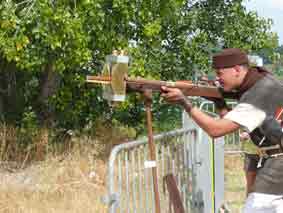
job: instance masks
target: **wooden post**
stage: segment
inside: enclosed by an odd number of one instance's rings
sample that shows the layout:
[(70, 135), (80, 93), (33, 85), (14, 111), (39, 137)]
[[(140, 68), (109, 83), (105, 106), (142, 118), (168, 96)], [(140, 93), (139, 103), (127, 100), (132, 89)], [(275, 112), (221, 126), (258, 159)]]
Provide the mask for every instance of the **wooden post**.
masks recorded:
[[(152, 92), (151, 90), (147, 90), (145, 91), (144, 92), (145, 104), (146, 110), (147, 126), (148, 136), (149, 154), (150, 160), (156, 162), (155, 147), (153, 139), (152, 119), (152, 114), (151, 110), (152, 102)], [(152, 169), (153, 187), (154, 185), (155, 211), (156, 213), (160, 213), (160, 200), (158, 188), (158, 182), (157, 171), (157, 167), (153, 165)]]

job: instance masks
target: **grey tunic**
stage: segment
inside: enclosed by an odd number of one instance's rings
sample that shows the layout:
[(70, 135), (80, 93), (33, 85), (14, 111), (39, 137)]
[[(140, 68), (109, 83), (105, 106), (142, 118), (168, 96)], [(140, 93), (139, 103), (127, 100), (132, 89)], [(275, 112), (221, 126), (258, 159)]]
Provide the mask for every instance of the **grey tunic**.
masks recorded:
[[(270, 116), (274, 116), (275, 112), (278, 107), (283, 106), (283, 84), (272, 76), (268, 75), (260, 80), (242, 95), (238, 103), (245, 103), (250, 104), (263, 111), (266, 113), (266, 117)], [(262, 168), (258, 169), (254, 188), (256, 192), (270, 194), (279, 195), (283, 194), (283, 156), (282, 157), (272, 158), (266, 159)], [(261, 130), (261, 126), (260, 126), (250, 133), (252, 141), (257, 145), (258, 145), (264, 135), (263, 135)], [(268, 146), (273, 145), (270, 141), (265, 140), (262, 146)]]

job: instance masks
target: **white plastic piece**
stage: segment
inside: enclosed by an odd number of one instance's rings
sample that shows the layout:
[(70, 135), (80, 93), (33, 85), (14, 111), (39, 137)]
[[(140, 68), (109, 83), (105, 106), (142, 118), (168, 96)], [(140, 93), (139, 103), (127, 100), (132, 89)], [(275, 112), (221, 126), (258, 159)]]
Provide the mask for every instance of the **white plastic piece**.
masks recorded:
[(156, 161), (145, 161), (144, 163), (144, 167), (147, 168), (151, 168), (156, 167)]

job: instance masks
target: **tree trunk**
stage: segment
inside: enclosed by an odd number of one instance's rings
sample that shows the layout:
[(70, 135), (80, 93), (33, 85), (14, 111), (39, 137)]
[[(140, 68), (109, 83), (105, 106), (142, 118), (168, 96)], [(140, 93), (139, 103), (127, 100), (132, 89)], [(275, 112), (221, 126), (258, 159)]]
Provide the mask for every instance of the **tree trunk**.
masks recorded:
[(7, 98), (7, 105), (6, 109), (10, 111), (11, 108), (12, 112), (17, 110), (18, 107), (17, 104), (18, 99), (17, 94), (17, 82), (16, 75), (17, 69), (15, 64), (13, 63), (8, 63), (7, 67), (6, 78), (7, 86), (6, 90)]
[(2, 56), (0, 56), (0, 119), (2, 120), (4, 117), (4, 106), (6, 94), (6, 83), (7, 83), (5, 75), (6, 67), (7, 64), (5, 58), (4, 60)]
[(45, 156), (46, 152), (46, 150), (48, 147), (50, 127), (52, 127), (52, 126), (54, 122), (54, 111), (51, 105), (49, 104), (48, 99), (57, 92), (58, 87), (60, 82), (59, 75), (55, 72), (53, 63), (48, 63), (45, 67), (42, 76), (40, 80), (40, 93), (38, 99), (39, 109), (39, 116), (41, 123), (41, 130), (39, 133), (36, 143), (36, 159), (39, 160), (43, 160)]
[(1, 122), (4, 117), (3, 101), (3, 96), (1, 92), (0, 93), (0, 120)]
[(56, 93), (59, 85), (59, 75), (55, 72), (53, 63), (48, 63), (45, 67), (42, 76), (40, 80), (40, 93), (38, 98), (38, 102), (40, 106), (40, 119), (42, 122), (43, 126), (47, 127), (51, 125), (52, 125), (54, 117), (54, 112), (48, 101), (49, 98)]

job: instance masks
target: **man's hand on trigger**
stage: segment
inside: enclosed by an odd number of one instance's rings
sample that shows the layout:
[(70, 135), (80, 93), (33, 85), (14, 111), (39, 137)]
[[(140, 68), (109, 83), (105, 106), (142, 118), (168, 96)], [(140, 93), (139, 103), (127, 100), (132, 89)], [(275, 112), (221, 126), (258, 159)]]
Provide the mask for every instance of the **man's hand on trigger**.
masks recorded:
[(163, 85), (162, 90), (161, 98), (162, 97), (163, 97), (165, 101), (166, 101), (171, 104), (178, 104), (182, 105), (186, 104), (186, 98), (180, 89), (174, 88), (164, 87)]

